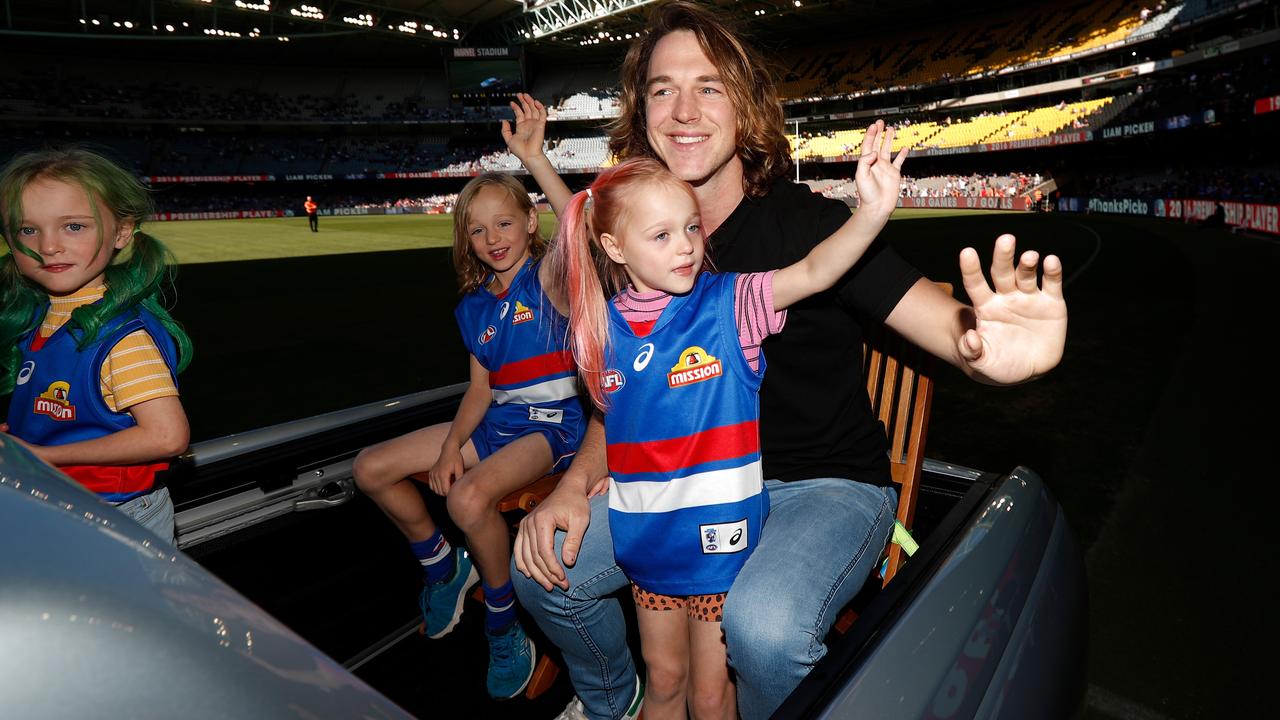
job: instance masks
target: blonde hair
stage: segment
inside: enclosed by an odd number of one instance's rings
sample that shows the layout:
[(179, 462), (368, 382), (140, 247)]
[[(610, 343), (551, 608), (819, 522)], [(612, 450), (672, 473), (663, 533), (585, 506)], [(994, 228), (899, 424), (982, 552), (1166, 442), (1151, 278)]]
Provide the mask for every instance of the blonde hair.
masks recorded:
[[(487, 187), (498, 187), (506, 191), (525, 216), (536, 209), (522, 183), (511, 174), (490, 172), (481, 174), (467, 183), (459, 194), (453, 213), (453, 238), (452, 261), (457, 274), (460, 293), (464, 294), (481, 286), (493, 271), (483, 262), (472, 251), (467, 230), (470, 207), (479, 191)], [(536, 229), (529, 236), (529, 254), (534, 259), (541, 258), (546, 253), (547, 242)]]
[(608, 257), (600, 243), (600, 235), (607, 233), (618, 237), (625, 218), (629, 196), (646, 184), (666, 184), (683, 189), (696, 205), (697, 200), (692, 188), (654, 158), (632, 158), (601, 172), (588, 189), (574, 195), (565, 209), (560, 238), (548, 254), (550, 276), (560, 286), (569, 306), (569, 342), (582, 379), (595, 406), (606, 409), (607, 400), (601, 385), (601, 377), (606, 368), (608, 349), (608, 301), (627, 285), (627, 277), (623, 268)]

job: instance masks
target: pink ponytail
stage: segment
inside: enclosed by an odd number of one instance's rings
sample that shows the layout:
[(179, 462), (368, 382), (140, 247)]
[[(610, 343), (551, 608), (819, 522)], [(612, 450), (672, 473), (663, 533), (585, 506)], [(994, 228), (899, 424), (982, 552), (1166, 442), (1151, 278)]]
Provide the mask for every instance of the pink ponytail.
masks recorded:
[(608, 343), (608, 300), (598, 274), (592, 246), (593, 241), (586, 209), (588, 193), (584, 191), (574, 195), (566, 207), (559, 238), (546, 258), (552, 275), (557, 283), (563, 283), (563, 294), (569, 306), (569, 341), (581, 377), (594, 404), (603, 411), (607, 405), (600, 380), (605, 368), (605, 354)]
[(635, 158), (623, 162), (600, 173), (588, 190), (575, 194), (565, 209), (558, 237), (547, 257), (552, 282), (569, 306), (569, 343), (579, 368), (579, 373), (595, 406), (605, 411), (608, 402), (600, 381), (607, 368), (609, 349), (609, 303), (611, 298), (627, 285), (627, 277), (622, 267), (611, 260), (599, 244), (598, 237), (606, 232), (616, 236), (628, 193), (636, 186), (649, 182), (670, 183), (683, 189), (696, 201), (692, 188), (669, 172), (661, 163), (650, 158)]

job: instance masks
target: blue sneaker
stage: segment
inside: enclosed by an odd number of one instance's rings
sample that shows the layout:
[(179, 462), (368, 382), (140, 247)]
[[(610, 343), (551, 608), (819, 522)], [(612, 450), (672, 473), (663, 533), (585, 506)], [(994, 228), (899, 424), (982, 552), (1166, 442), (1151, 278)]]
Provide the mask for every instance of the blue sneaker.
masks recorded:
[(533, 641), (527, 637), (519, 622), (515, 622), (506, 632), (496, 635), (485, 632), (489, 642), (490, 654), (486, 685), (489, 695), (495, 699), (508, 699), (519, 695), (526, 687), (535, 669), (536, 651)]
[(479, 582), (478, 573), (469, 558), (469, 554), (461, 548), (454, 549), (455, 570), (452, 580), (428, 584), (423, 588), (418, 602), (423, 614), (423, 634), (432, 639), (437, 639), (446, 635), (454, 628), (459, 621), (468, 592)]

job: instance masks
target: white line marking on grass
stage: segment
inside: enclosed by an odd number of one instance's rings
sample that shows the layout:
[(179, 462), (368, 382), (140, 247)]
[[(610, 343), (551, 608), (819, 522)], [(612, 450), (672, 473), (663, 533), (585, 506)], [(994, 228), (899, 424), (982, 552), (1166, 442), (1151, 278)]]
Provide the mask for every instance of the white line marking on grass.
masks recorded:
[(1102, 244), (1102, 240), (1099, 233), (1083, 224), (1073, 221), (1069, 221), (1073, 224), (1081, 228), (1095, 237), (1095, 247), (1094, 251), (1087, 261), (1072, 274), (1064, 280), (1063, 287), (1064, 291), (1074, 280), (1083, 275), (1086, 269), (1091, 265), (1101, 252)]
[(1107, 716), (1121, 720), (1172, 720), (1172, 718), (1141, 704), (1119, 696), (1095, 684), (1090, 684), (1087, 689), (1085, 704), (1089, 707)]

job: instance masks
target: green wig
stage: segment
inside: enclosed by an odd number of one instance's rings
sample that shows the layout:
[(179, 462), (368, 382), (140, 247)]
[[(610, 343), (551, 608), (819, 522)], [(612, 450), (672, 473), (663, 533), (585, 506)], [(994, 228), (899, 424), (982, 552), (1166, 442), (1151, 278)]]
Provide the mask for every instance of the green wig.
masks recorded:
[(141, 231), (142, 222), (153, 213), (149, 191), (133, 176), (108, 159), (87, 150), (75, 147), (24, 153), (12, 159), (0, 173), (0, 230), (10, 251), (0, 258), (0, 395), (12, 393), (21, 361), (20, 340), (38, 326), (48, 296), (44, 289), (21, 274), (13, 255), (19, 251), (40, 260), (39, 255), (18, 240), (23, 217), (22, 196), (26, 187), (37, 179), (52, 179), (80, 186), (88, 196), (98, 229), (100, 251), (105, 241), (97, 200), (110, 209), (118, 223), (133, 221), (135, 230), (130, 246), (112, 260), (105, 273), (106, 293), (101, 301), (75, 309), (68, 323), (83, 333), (77, 342), (81, 349), (96, 341), (103, 325), (121, 313), (140, 306), (154, 314), (173, 338), (178, 350), (178, 372), (184, 370), (191, 360), (192, 348), (189, 337), (163, 306), (166, 290), (171, 288), (176, 263), (167, 249), (155, 238)]

